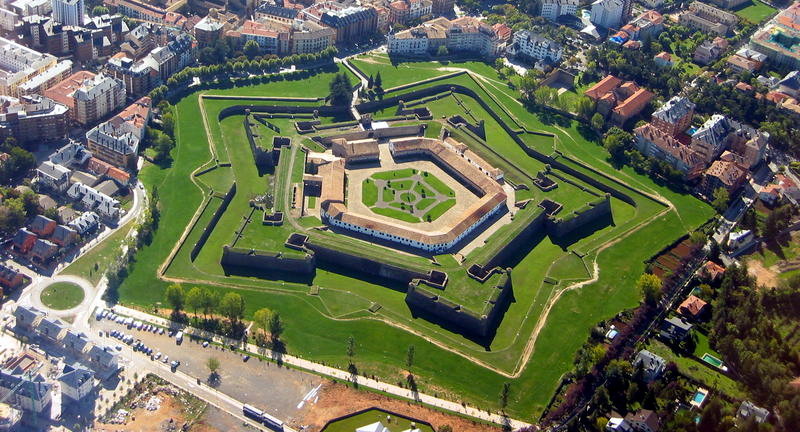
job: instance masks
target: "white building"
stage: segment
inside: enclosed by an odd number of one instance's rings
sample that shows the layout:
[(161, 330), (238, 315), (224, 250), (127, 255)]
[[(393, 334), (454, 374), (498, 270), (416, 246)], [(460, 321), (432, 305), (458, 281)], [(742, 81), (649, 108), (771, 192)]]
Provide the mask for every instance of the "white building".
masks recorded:
[(10, 3), (11, 9), (13, 10), (22, 17), (37, 15), (45, 16), (50, 14), (52, 10), (51, 0), (17, 0)]
[(84, 20), (85, 11), (84, 0), (51, 0), (52, 12), (52, 16), (53, 20), (66, 26), (83, 26), (85, 19)]
[(74, 401), (79, 401), (92, 392), (94, 385), (94, 372), (78, 364), (73, 365), (65, 365), (61, 375), (57, 378), (61, 385), (62, 395), (67, 396)]
[(126, 89), (123, 82), (113, 77), (102, 74), (98, 74), (92, 78), (84, 81), (80, 88), (76, 89), (73, 94), (75, 111), (72, 115), (76, 122), (83, 124), (89, 124), (103, 118), (122, 107), (125, 103), (126, 99)]
[(445, 46), (449, 52), (472, 52), (488, 57), (497, 56), (505, 45), (488, 25), (473, 17), (464, 16), (451, 21), (443, 17), (427, 21), (419, 26), (388, 35), (387, 40), (388, 51), (390, 55), (417, 56), (436, 52), (441, 46)]
[(513, 43), (508, 48), (509, 54), (526, 57), (540, 61), (547, 61), (553, 63), (557, 63), (561, 58), (563, 54), (563, 45), (537, 34), (534, 34), (526, 30), (522, 30), (514, 33), (513, 38)]
[(579, 6), (579, 0), (543, 0), (541, 12), (541, 16), (549, 20), (554, 21), (560, 16), (565, 15), (576, 15), (578, 4)]
[(409, 19), (412, 20), (432, 14), (432, 1), (428, 0), (409, 0), (408, 4), (409, 6)]
[(600, 27), (617, 29), (627, 21), (629, 17), (631, 8), (631, 0), (597, 0), (592, 3), (590, 22)]
[(17, 97), (21, 94), (19, 87), (38, 75), (57, 65), (57, 58), (47, 53), (41, 53), (16, 43), (8, 39), (0, 38), (0, 94), (10, 96)]
[(119, 201), (107, 195), (81, 183), (73, 183), (67, 191), (68, 197), (76, 201), (80, 201), (83, 206), (95, 212), (104, 217), (111, 219), (115, 219), (119, 216), (120, 206)]
[(15, 25), (19, 19), (19, 15), (13, 10), (4, 8), (0, 8), (0, 30), (4, 31), (9, 32), (13, 30)]
[(52, 385), (46, 381), (42, 375), (36, 374), (32, 376), (19, 370), (6, 370), (0, 370), (0, 395), (4, 396), (12, 390), (16, 389), (12, 395), (6, 401), (24, 410), (33, 412), (40, 413), (50, 406), (52, 399)]

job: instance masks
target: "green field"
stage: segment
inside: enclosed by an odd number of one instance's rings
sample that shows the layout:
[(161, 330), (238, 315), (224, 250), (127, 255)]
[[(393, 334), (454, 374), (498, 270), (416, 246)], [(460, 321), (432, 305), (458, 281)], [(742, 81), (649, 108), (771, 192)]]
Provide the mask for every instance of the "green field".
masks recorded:
[(59, 310), (66, 310), (71, 309), (79, 305), (84, 300), (84, 290), (79, 286), (73, 283), (67, 282), (56, 282), (44, 288), (40, 295), (40, 299), (44, 305), (52, 309)]
[(735, 12), (739, 17), (754, 24), (759, 24), (776, 12), (776, 9), (758, 0), (751, 0), (744, 4), (738, 9)]
[[(576, 122), (547, 123), (517, 102), (518, 94), (499, 79), (490, 65), (472, 62), (446, 65), (473, 71), (447, 80), (474, 89), (511, 127), (553, 133), (555, 138), (525, 133), (523, 140), (548, 155), (554, 148), (587, 164), (610, 177), (601, 180), (627, 190), (636, 206), (612, 199), (613, 224), (600, 226), (581, 237), (555, 240), (545, 236), (517, 258), (512, 274), (514, 297), (491, 341), (476, 341), (413, 315), (405, 301), (405, 287), (358, 273), (321, 266), (310, 280), (294, 277), (261, 278), (257, 275), (229, 273), (220, 263), (222, 245), (228, 245), (250, 211), (250, 197), (275, 191), (275, 208), (284, 208), (290, 218), (291, 183), (296, 183), (299, 146), (305, 140), (295, 135), (288, 121), (279, 125), (282, 134), (294, 138), (273, 173), (260, 173), (254, 165), (239, 115), (217, 121), (217, 114), (225, 107), (238, 103), (233, 100), (201, 100), (196, 92), (177, 102), (176, 146), (171, 167), (146, 166), (139, 175), (150, 191), (157, 185), (162, 214), (154, 240), (140, 250), (119, 292), (122, 303), (149, 309), (163, 300), (162, 293), (168, 282), (159, 278), (158, 269), (172, 256), (164, 276), (183, 279), (193, 286), (208, 286), (219, 292), (236, 291), (245, 298), (248, 317), (261, 306), (280, 311), (287, 327), (283, 339), (290, 354), (346, 369), (344, 342), (351, 335), (358, 341), (358, 372), (393, 382), (402, 379), (406, 348), (413, 344), (417, 351), (414, 371), (420, 391), (496, 410), (499, 406), (496, 397), (505, 381), (513, 385), (507, 411), (512, 416), (533, 422), (544, 409), (563, 374), (571, 369), (573, 356), (596, 323), (640, 302), (634, 282), (644, 269), (644, 261), (686, 231), (701, 225), (713, 214), (710, 207), (687, 195), (678, 194), (627, 168), (612, 167), (602, 146), (581, 136)], [(543, 163), (528, 156), (475, 100), (460, 94), (425, 103), (437, 118), (469, 111), (485, 121), (486, 141), (465, 137), (471, 149), (521, 183), (530, 183), (530, 176), (546, 168)], [(250, 87), (206, 91), (213, 94), (301, 97), (326, 94), (332, 72), (324, 72), (299, 82), (281, 81)], [(260, 224), (261, 212), (256, 210), (236, 246), (297, 253), (282, 246), (288, 235), (297, 230), (289, 222), (277, 227)], [(518, 192), (518, 199), (554, 198), (569, 212), (597, 198), (601, 191), (574, 178), (565, 178), (554, 191), (545, 193), (535, 188)], [(313, 233), (321, 240), (374, 257), (385, 257), (409, 266), (430, 266), (430, 259), (402, 253), (323, 231)], [(217, 197), (201, 208), (212, 188), (236, 180), (237, 193), (194, 262), (189, 259), (189, 251), (220, 201)], [(444, 73), (439, 63), (411, 63), (391, 69), (379, 64), (385, 88)], [(454, 272), (446, 290), (448, 298), (478, 311), (486, 302), (463, 271)], [(513, 233), (513, 223), (495, 233), (485, 246), (468, 255), (469, 263), (494, 244), (504, 244)], [(232, 163), (204, 181), (190, 175), (200, 168), (214, 165), (213, 159)], [(566, 290), (572, 282), (588, 279), (595, 264), (600, 269), (595, 282), (580, 289)], [(442, 258), (447, 270), (457, 268), (456, 260)], [(312, 218), (302, 218), (301, 226), (320, 225)], [(307, 296), (311, 284), (320, 288), (318, 296)], [(367, 309), (375, 302), (382, 308), (374, 314)], [(515, 220), (533, 212), (518, 211)], [(199, 120), (208, 120), (208, 135)], [(542, 282), (548, 276), (557, 280), (555, 284)], [(530, 357), (522, 356), (530, 343)], [(572, 251), (581, 251), (582, 261)]]

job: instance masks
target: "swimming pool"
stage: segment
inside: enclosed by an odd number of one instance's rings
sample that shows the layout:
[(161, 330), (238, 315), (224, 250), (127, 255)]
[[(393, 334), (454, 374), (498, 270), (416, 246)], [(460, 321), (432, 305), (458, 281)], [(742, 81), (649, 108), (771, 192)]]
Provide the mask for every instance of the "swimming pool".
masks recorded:
[(690, 405), (699, 409), (702, 405), (708, 395), (708, 390), (699, 387), (693, 396), (691, 402), (690, 400)]
[(719, 359), (712, 355), (708, 353), (704, 353), (701, 359), (705, 362), (715, 367), (720, 368), (721, 368), (723, 364), (722, 360)]

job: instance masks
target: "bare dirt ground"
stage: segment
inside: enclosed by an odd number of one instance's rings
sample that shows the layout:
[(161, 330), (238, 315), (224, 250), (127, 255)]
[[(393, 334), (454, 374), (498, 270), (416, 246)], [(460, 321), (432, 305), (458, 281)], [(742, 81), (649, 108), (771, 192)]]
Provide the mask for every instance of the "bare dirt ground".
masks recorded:
[[(170, 430), (170, 426), (175, 427), (171, 430), (178, 430), (187, 420), (183, 412), (183, 405), (172, 396), (164, 393), (157, 394), (162, 400), (160, 407), (154, 411), (149, 411), (144, 408), (137, 408), (130, 413), (129, 420), (125, 425), (96, 423), (94, 429), (98, 431), (115, 432), (163, 431)], [(210, 432), (215, 429), (197, 429)]]
[(764, 267), (761, 261), (757, 259), (752, 259), (747, 261), (748, 271), (750, 275), (755, 277), (759, 286), (764, 286), (769, 288), (773, 288), (777, 286), (779, 281), (778, 272), (771, 267), (769, 268)]
[(306, 431), (319, 432), (328, 420), (363, 409), (376, 407), (431, 423), (437, 431), (441, 425), (450, 425), (454, 431), (486, 432), (498, 432), (501, 428), (474, 422), (464, 418), (448, 414), (411, 403), (364, 391), (358, 391), (343, 384), (326, 382), (320, 390), (318, 401), (299, 423), (310, 427)]

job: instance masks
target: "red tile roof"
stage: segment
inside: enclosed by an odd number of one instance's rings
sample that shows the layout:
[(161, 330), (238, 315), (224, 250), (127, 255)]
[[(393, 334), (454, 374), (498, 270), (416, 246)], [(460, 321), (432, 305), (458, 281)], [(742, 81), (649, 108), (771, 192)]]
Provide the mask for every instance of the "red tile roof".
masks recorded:
[(681, 303), (677, 309), (678, 312), (686, 316), (695, 317), (699, 316), (707, 305), (705, 301), (694, 295), (691, 295)]
[(623, 81), (619, 78), (612, 75), (608, 75), (596, 84), (587, 90), (586, 89), (585, 95), (594, 100), (600, 99), (604, 95), (608, 93), (620, 85)]

